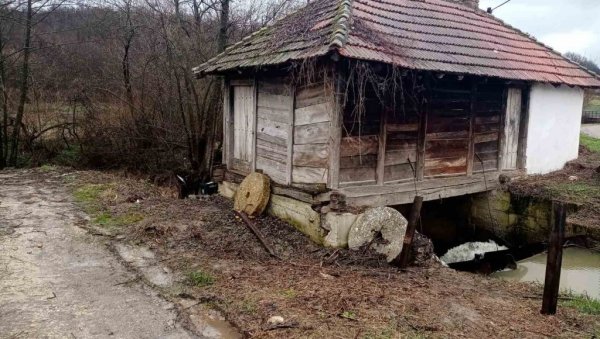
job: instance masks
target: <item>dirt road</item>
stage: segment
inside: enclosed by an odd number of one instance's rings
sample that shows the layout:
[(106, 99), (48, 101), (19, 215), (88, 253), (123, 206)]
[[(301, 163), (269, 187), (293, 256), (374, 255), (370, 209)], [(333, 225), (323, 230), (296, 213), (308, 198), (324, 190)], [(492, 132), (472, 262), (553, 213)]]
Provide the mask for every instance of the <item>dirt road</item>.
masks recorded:
[(9, 172), (0, 172), (0, 338), (93, 338), (188, 338), (193, 336), (184, 330), (177, 320), (174, 305), (162, 299), (149, 287), (136, 281), (136, 276), (124, 267), (109, 250), (103, 237), (93, 236), (76, 225), (84, 222), (85, 215), (81, 214), (71, 201), (71, 197), (61, 184), (61, 174), (44, 175), (40, 178), (30, 171)]
[(586, 124), (582, 125), (582, 133), (583, 133), (592, 137), (596, 138), (600, 138), (600, 124)]

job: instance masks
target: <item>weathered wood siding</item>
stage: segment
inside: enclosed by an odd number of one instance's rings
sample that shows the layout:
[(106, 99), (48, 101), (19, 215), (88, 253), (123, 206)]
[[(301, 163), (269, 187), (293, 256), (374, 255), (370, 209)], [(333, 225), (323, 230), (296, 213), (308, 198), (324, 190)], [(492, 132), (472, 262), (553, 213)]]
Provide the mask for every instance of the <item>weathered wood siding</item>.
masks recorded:
[(274, 181), (281, 184), (288, 184), (287, 174), (288, 154), (289, 145), (287, 140), (291, 137), (292, 123), (293, 89), (288, 80), (284, 78), (258, 79), (256, 142), (256, 168), (261, 170)]
[(469, 153), (471, 102), (471, 88), (468, 82), (442, 82), (433, 89), (427, 109), (426, 136), (425, 149), (424, 176), (429, 177), (443, 175), (459, 175), (467, 173), (467, 169)]
[(474, 142), (474, 147), (473, 172), (479, 172), (498, 169), (499, 146), (501, 135), (501, 124), (504, 113), (505, 101), (505, 86), (497, 84), (478, 85), (474, 110), (475, 117), (473, 134)]
[(519, 136), (522, 105), (522, 90), (519, 88), (508, 88), (506, 111), (505, 124), (504, 122), (505, 138), (504, 148), (502, 151), (502, 169), (517, 169), (518, 161)]
[(324, 184), (328, 182), (330, 154), (329, 143), (331, 114), (333, 107), (333, 98), (330, 87), (324, 82), (317, 82), (298, 87), (295, 92), (293, 137), (292, 166), (292, 184)]
[(340, 185), (374, 184), (377, 180), (377, 173), (381, 134), (382, 120), (382, 104), (371, 90), (371, 86), (366, 86), (367, 88), (363, 98), (355, 97), (352, 96), (353, 92), (350, 89), (349, 98), (344, 111), (342, 130), (342, 136), (340, 144), (340, 162), (339, 179)]
[(419, 133), (419, 113), (411, 109), (407, 109), (403, 111), (398, 111), (388, 112), (385, 128), (385, 145), (384, 172), (384, 183), (406, 180), (414, 180), (417, 163), (417, 152)]

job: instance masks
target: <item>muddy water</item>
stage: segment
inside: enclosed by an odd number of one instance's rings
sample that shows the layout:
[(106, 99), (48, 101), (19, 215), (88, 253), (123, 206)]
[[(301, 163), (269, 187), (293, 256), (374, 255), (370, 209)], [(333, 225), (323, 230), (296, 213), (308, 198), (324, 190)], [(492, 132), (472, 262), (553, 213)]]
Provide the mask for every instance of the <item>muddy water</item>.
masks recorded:
[[(585, 294), (596, 299), (600, 299), (600, 253), (578, 248), (566, 248), (563, 253), (563, 260), (560, 287), (561, 291), (570, 291), (576, 294)], [(517, 270), (509, 270), (495, 273), (492, 275), (503, 279), (527, 282), (538, 282), (543, 284), (545, 278), (546, 258), (546, 252), (518, 262)]]

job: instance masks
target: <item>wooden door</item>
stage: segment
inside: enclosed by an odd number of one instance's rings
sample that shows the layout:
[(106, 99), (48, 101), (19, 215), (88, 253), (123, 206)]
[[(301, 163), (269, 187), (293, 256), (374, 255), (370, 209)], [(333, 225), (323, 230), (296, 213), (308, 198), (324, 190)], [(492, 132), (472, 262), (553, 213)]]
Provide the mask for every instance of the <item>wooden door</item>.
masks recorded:
[(254, 121), (253, 117), (254, 111), (254, 86), (233, 86), (232, 90), (233, 92), (233, 159), (249, 164), (252, 160), (254, 155)]
[(520, 120), (522, 101), (522, 90), (518, 88), (510, 88), (508, 91), (505, 122), (504, 126), (505, 140), (502, 152), (502, 169), (517, 169), (518, 154), (519, 138)]

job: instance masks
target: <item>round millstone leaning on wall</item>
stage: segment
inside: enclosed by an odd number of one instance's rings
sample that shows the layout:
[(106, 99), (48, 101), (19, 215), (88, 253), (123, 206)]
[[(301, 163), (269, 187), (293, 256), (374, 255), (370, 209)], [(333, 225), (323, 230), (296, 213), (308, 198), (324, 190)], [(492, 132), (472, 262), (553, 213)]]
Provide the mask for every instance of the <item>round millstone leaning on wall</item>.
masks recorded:
[(248, 175), (241, 183), (235, 195), (234, 204), (234, 211), (243, 212), (249, 216), (257, 216), (262, 214), (265, 210), (268, 204), (270, 197), (270, 178), (263, 174), (254, 172)]
[[(378, 207), (369, 209), (357, 219), (350, 230), (348, 240), (348, 245), (351, 250), (356, 250), (366, 245), (370, 245), (373, 250), (385, 256), (388, 262), (393, 261), (401, 252), (408, 222), (397, 210), (387, 207)], [(381, 239), (374, 239), (380, 235)]]

